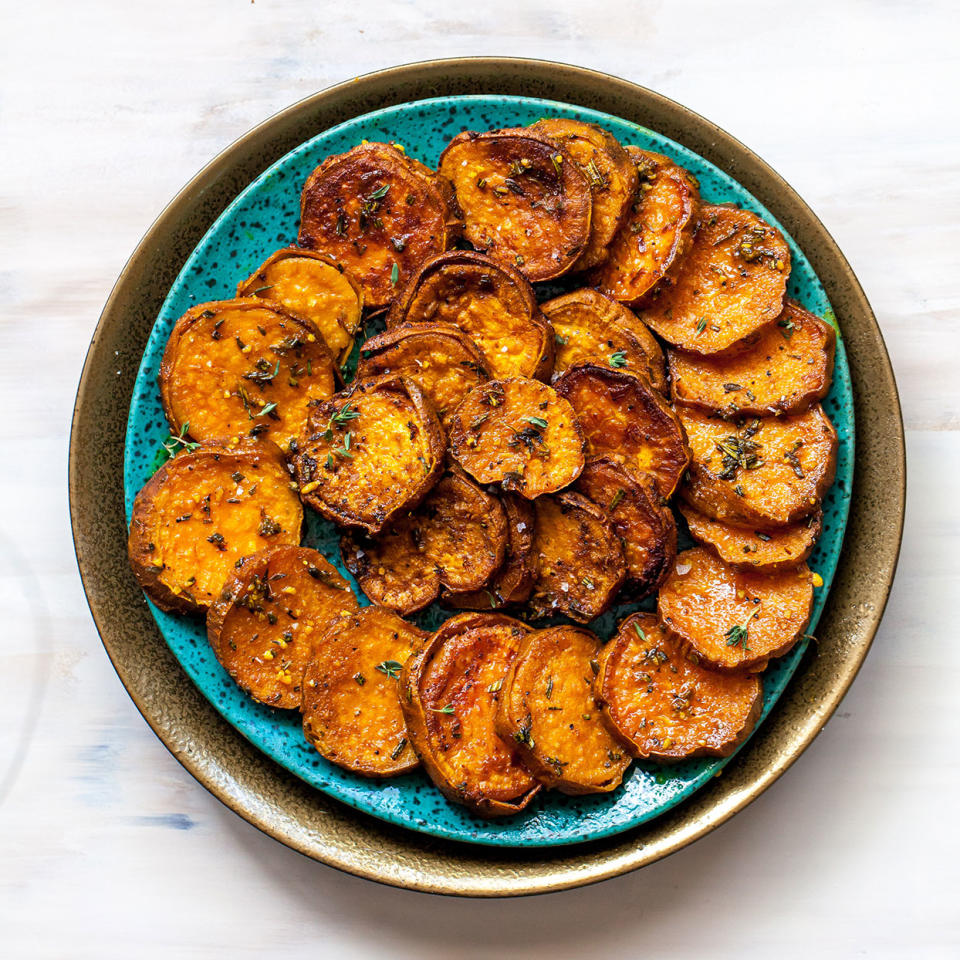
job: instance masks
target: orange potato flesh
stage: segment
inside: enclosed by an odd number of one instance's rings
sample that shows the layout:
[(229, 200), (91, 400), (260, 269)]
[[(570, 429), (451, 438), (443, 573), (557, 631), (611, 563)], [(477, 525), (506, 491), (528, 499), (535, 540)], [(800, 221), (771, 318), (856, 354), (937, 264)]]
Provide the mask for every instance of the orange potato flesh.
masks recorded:
[(767, 324), (754, 336), (719, 353), (705, 356), (684, 351), (670, 351), (670, 371), (673, 400), (709, 411), (722, 412), (725, 416), (777, 414), (801, 412), (825, 396), (831, 386), (836, 335), (830, 325), (789, 300), (776, 323)]
[(634, 305), (642, 301), (659, 281), (676, 273), (690, 248), (699, 208), (699, 190), (697, 182), (688, 172), (660, 154), (645, 151), (629, 145), (626, 149), (638, 172), (638, 187), (623, 222), (609, 247), (607, 260), (590, 274), (590, 281), (615, 300)]
[(207, 622), (208, 639), (217, 658), (238, 685), (256, 700), (278, 708), (295, 709), (300, 708), (303, 672), (315, 652), (328, 623), (336, 616), (356, 610), (357, 604), (347, 581), (315, 550), (293, 546), (276, 546), (246, 557), (241, 567), (228, 578), (218, 598), (208, 611)]
[(682, 496), (691, 506), (711, 518), (742, 525), (781, 526), (791, 524), (818, 509), (822, 497), (833, 481), (836, 463), (837, 435), (821, 406), (817, 405), (804, 413), (776, 418), (755, 418), (733, 422), (711, 418), (691, 408), (677, 407), (692, 453), (691, 482), (682, 488)]
[(604, 650), (595, 684), (598, 700), (604, 704), (604, 721), (635, 757), (668, 762), (699, 756), (728, 756), (750, 734), (762, 710), (762, 681), (754, 674), (725, 674), (704, 668), (686, 655), (670, 632), (652, 613), (635, 613), (621, 623), (617, 634)]
[(701, 210), (697, 233), (691, 248), (671, 281), (658, 287), (642, 317), (664, 339), (683, 349), (705, 354), (720, 352), (780, 316), (790, 267), (790, 250), (780, 232), (749, 211), (721, 206), (705, 206)]
[(587, 450), (590, 457), (608, 456), (624, 464), (628, 471), (638, 477), (648, 474), (655, 480), (663, 496), (670, 497), (690, 462), (683, 430), (677, 416), (656, 391), (642, 379), (591, 361), (582, 361), (569, 368), (554, 385), (558, 394), (570, 402), (587, 442)]
[(782, 656), (790, 650), (801, 636), (808, 622), (813, 600), (812, 576), (805, 563), (784, 572), (765, 573), (741, 571), (723, 562), (711, 551), (701, 546), (679, 553), (673, 570), (659, 592), (658, 611), (662, 621), (682, 639), (704, 664), (720, 670), (762, 670), (770, 658)]
[(538, 381), (521, 378), (493, 381), (471, 390), (454, 414), (449, 431), (450, 454), (463, 469), (480, 483), (501, 483), (504, 489), (516, 492), (529, 499), (561, 489), (575, 480), (583, 466), (583, 437), (572, 407), (550, 387)]
[(175, 432), (187, 423), (189, 436), (199, 441), (238, 436), (267, 436), (285, 449), (304, 434), (310, 406), (331, 397), (337, 388), (333, 359), (313, 326), (278, 311), (274, 306), (254, 298), (201, 304), (190, 309), (176, 324), (167, 343), (160, 370), (160, 386), (164, 409)]
[(426, 633), (387, 610), (373, 605), (342, 616), (330, 623), (304, 676), (303, 705), (303, 726), (305, 738), (328, 760), (364, 776), (381, 778), (406, 773), (418, 766), (419, 762), (411, 743), (398, 698), (397, 683), (402, 666), (427, 637)]
[(192, 452), (184, 452), (166, 463), (138, 493), (133, 508), (128, 545), (130, 562), (141, 585), (160, 608), (190, 613), (203, 612), (213, 602), (239, 559), (275, 544), (299, 544), (303, 516), (301, 504), (291, 489), (281, 450), (271, 443), (248, 440), (238, 443), (205, 442)]
[(545, 785), (573, 795), (608, 792), (618, 787), (631, 761), (603, 723), (601, 711), (594, 698), (593, 685), (602, 646), (598, 638), (589, 631), (573, 626), (556, 626), (529, 634), (522, 643), (501, 690), (497, 716), (497, 729), (503, 739), (513, 738), (526, 764)]

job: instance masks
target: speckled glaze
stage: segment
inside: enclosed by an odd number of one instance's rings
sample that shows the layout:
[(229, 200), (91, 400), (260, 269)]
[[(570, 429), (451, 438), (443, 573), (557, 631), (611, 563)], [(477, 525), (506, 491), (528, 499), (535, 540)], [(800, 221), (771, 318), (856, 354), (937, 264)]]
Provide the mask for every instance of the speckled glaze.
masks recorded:
[[(770, 785), (807, 746), (836, 707), (863, 660), (882, 613), (896, 564), (902, 525), (905, 476), (903, 436), (895, 384), (879, 331), (855, 278), (823, 226), (779, 177), (733, 138), (681, 106), (627, 82), (579, 68), (534, 61), (482, 58), (411, 65), (375, 74), (316, 95), (267, 121), (217, 158), (181, 192), (148, 233), (123, 272), (103, 314), (83, 371), (73, 423), (70, 465), (71, 508), (78, 561), (92, 611), (114, 664), (140, 710), (179, 760), (218, 797), (257, 826), (301, 852), (358, 875), (420, 890), (476, 896), (516, 895), (562, 889), (622, 873), (664, 856), (716, 827)], [(801, 658), (788, 689), (750, 743), (728, 766), (685, 803), (625, 833), (568, 848), (522, 850), (461, 845), (419, 835), (355, 813), (271, 762), (216, 714), (161, 640), (125, 563), (121, 440), (136, 372), (155, 317), (181, 265), (219, 213), (256, 174), (315, 133), (389, 103), (475, 92), (536, 95), (597, 108), (663, 132), (716, 164), (750, 190), (806, 250), (838, 315), (849, 357), (858, 435), (857, 467), (847, 539), (818, 632), (821, 640)]]

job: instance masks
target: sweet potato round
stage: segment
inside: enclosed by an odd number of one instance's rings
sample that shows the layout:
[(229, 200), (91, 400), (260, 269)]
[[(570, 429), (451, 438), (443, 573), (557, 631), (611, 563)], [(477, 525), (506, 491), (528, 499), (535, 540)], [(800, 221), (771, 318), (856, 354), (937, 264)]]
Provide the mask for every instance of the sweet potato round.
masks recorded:
[(158, 376), (163, 408), (175, 433), (188, 424), (186, 433), (196, 441), (245, 436), (267, 436), (285, 449), (305, 433), (310, 406), (330, 398), (336, 390), (336, 368), (331, 355), (314, 325), (281, 312), (276, 305), (251, 298), (204, 303), (190, 309), (177, 321), (167, 343)]
[(238, 560), (274, 544), (299, 544), (303, 516), (301, 504), (291, 489), (282, 451), (269, 441), (210, 441), (174, 457), (158, 470), (135, 497), (128, 540), (128, 554), (133, 572), (142, 588), (161, 609), (185, 613), (204, 613), (217, 596)]
[(717, 670), (763, 670), (769, 659), (785, 655), (802, 635), (808, 623), (813, 600), (812, 575), (805, 563), (783, 572), (765, 573), (741, 571), (723, 562), (711, 551), (701, 546), (679, 553), (670, 575), (659, 592), (658, 609), (661, 620), (684, 641), (701, 662)]
[(617, 634), (606, 646), (600, 659), (600, 671), (594, 683), (598, 701), (603, 704), (603, 717), (609, 728), (635, 757), (663, 762), (672, 762), (700, 756), (728, 756), (748, 737), (759, 719), (762, 708), (762, 685), (756, 674), (725, 674), (704, 668), (685, 654), (673, 635), (652, 613), (635, 613), (621, 623)]
[(413, 745), (431, 778), (445, 796), (484, 817), (505, 816), (523, 810), (541, 787), (522, 763), (513, 741), (503, 741), (494, 730), (498, 694), (523, 636), (531, 629), (521, 622), (497, 613), (461, 613), (448, 620), (405, 665), (401, 673), (400, 700)]
[(388, 611), (376, 606), (369, 606), (334, 619), (324, 632), (315, 654), (304, 675), (302, 712), (304, 736), (325, 759), (363, 776), (381, 778), (407, 773), (418, 766), (419, 762), (411, 744), (398, 697), (397, 682), (403, 665), (429, 634)]
[(503, 739), (513, 739), (526, 765), (543, 784), (567, 794), (577, 795), (609, 792), (619, 786), (631, 760), (605, 726), (600, 709), (594, 698), (593, 689), (602, 644), (591, 631), (571, 626), (555, 626), (528, 634), (522, 641), (500, 692), (496, 721), (497, 731)]
[(207, 636), (216, 657), (235, 682), (255, 700), (281, 709), (300, 708), (303, 674), (332, 618), (358, 609), (349, 583), (314, 549), (285, 545), (268, 548), (243, 559), (242, 564), (228, 577), (217, 599), (207, 611)]
[(466, 238), (478, 249), (515, 265), (532, 282), (554, 279), (570, 270), (585, 250), (590, 237), (592, 200), (589, 179), (568, 154), (551, 140), (528, 129), (518, 128), (477, 133), (466, 131), (456, 136), (442, 153), (438, 170), (451, 181), (464, 216)]

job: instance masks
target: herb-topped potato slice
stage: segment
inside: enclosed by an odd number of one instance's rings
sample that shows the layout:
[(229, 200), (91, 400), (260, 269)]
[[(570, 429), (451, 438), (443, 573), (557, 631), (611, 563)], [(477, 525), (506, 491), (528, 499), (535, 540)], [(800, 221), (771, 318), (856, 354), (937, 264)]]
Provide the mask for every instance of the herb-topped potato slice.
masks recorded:
[(337, 388), (335, 363), (316, 327), (282, 312), (276, 305), (253, 298), (204, 303), (190, 309), (177, 321), (169, 338), (159, 370), (159, 383), (163, 408), (174, 431), (203, 442), (224, 437), (267, 436), (285, 449), (305, 433), (310, 406), (330, 398)]
[(699, 187), (694, 177), (667, 157), (627, 145), (626, 150), (638, 173), (638, 185), (624, 220), (609, 247), (607, 259), (590, 274), (590, 282), (615, 300), (632, 305), (641, 303), (657, 283), (676, 274), (691, 246), (700, 204)]
[(515, 265), (532, 282), (550, 280), (570, 271), (587, 247), (591, 229), (592, 194), (588, 177), (564, 149), (545, 136), (521, 127), (478, 133), (466, 131), (456, 136), (442, 153), (438, 170), (452, 182), (465, 220), (465, 236), (475, 248)]
[(231, 573), (207, 614), (207, 638), (219, 661), (242, 690), (260, 702), (280, 708), (296, 709), (300, 708), (303, 673), (331, 619), (358, 609), (349, 583), (316, 550), (280, 544), (243, 558), (240, 566)]
[(420, 264), (427, 258), (449, 248), (459, 234), (461, 225), (449, 184), (393, 144), (369, 142), (357, 146), (343, 154), (327, 157), (306, 180), (301, 199), (299, 246), (328, 253), (345, 266), (362, 285), (366, 306), (381, 307), (389, 304)]
[(657, 288), (643, 314), (644, 320), (664, 339), (685, 350), (706, 354), (720, 352), (780, 316), (791, 264), (789, 248), (780, 232), (750, 211), (724, 206), (703, 206), (695, 239), (674, 277)]
[(496, 722), (501, 739), (514, 739), (525, 764), (541, 782), (566, 794), (578, 795), (609, 792), (619, 786), (631, 760), (603, 723), (600, 709), (594, 698), (593, 683), (598, 670), (602, 644), (591, 631), (572, 626), (556, 626), (530, 633), (523, 639), (500, 691)]
[(279, 305), (283, 312), (313, 324), (338, 362), (344, 363), (352, 348), (356, 332), (360, 325), (363, 305), (363, 291), (360, 285), (334, 258), (320, 252), (291, 247), (277, 250), (249, 277), (237, 285), (237, 296), (261, 298)]
[(561, 612), (580, 622), (587, 623), (608, 609), (625, 579), (627, 570), (621, 542), (603, 509), (577, 493), (566, 492), (555, 496), (540, 497), (535, 502), (535, 526), (533, 544), (535, 576), (529, 603), (533, 615), (538, 618)]
[(718, 353), (705, 355), (672, 349), (669, 356), (673, 400), (727, 416), (795, 413), (804, 411), (828, 393), (832, 380), (836, 334), (831, 325), (789, 300), (775, 323), (769, 323), (752, 336)]
[(594, 686), (607, 725), (633, 756), (662, 762), (673, 762), (700, 756), (728, 756), (748, 737), (759, 719), (762, 708), (762, 685), (756, 674), (726, 674), (706, 669), (685, 653), (673, 635), (652, 613), (635, 613), (621, 623), (617, 634), (604, 649)]
[(602, 262), (607, 258), (609, 246), (630, 209), (638, 184), (637, 170), (627, 151), (611, 133), (596, 125), (566, 118), (545, 118), (532, 125), (530, 129), (558, 143), (587, 176), (592, 194), (591, 228), (588, 243), (574, 266), (574, 270), (585, 270)]
[(127, 548), (132, 569), (142, 588), (161, 609), (185, 613), (204, 613), (219, 595), (222, 587), (240, 559), (272, 545), (299, 544), (303, 516), (301, 504), (292, 490), (282, 451), (269, 441), (210, 441), (185, 450), (162, 466), (137, 494), (133, 507)]
[(365, 342), (362, 347), (357, 376), (364, 379), (389, 374), (401, 374), (416, 382), (435, 409), (444, 427), (448, 428), (453, 412), (470, 389), (491, 378), (479, 348), (455, 326), (442, 323), (404, 324), (380, 334)]
[(493, 381), (473, 389), (462, 402), (451, 419), (449, 433), (450, 455), (464, 470), (482, 484), (496, 483), (531, 500), (543, 494), (559, 490), (573, 482), (583, 469), (583, 436), (571, 405), (546, 384), (525, 377)]
[(741, 525), (782, 526), (794, 523), (818, 509), (822, 497), (834, 479), (838, 441), (835, 428), (818, 404), (804, 413), (776, 418), (747, 418), (733, 422), (712, 418), (692, 408), (677, 406), (693, 454), (689, 481), (682, 488), (681, 495), (693, 507), (710, 518)]
[(646, 380), (588, 359), (574, 364), (553, 384), (557, 393), (570, 402), (586, 440), (588, 453), (591, 457), (608, 456), (622, 463), (628, 471), (638, 477), (649, 475), (655, 480), (662, 495), (669, 498), (690, 462), (683, 429), (676, 414)]
[(324, 758), (344, 768), (367, 777), (382, 778), (406, 773), (416, 768), (419, 762), (411, 744), (398, 697), (397, 682), (404, 664), (429, 634), (378, 606), (369, 606), (333, 619), (327, 626), (304, 676), (302, 709), (304, 736)]
[(805, 563), (783, 572), (765, 573), (743, 571), (726, 564), (707, 548), (697, 547), (679, 553), (673, 570), (658, 594), (658, 611), (661, 619), (705, 665), (717, 670), (736, 671), (757, 671), (765, 668), (769, 659), (785, 655), (802, 636), (809, 620), (813, 599), (813, 577)]
[(451, 324), (475, 343), (485, 359), (486, 367), (495, 378), (521, 376), (547, 380), (553, 368), (554, 346), (553, 331), (541, 314), (533, 289), (522, 274), (512, 266), (476, 252), (458, 250), (445, 253), (426, 261), (393, 303), (387, 319), (388, 328), (404, 324)]
[(376, 534), (403, 513), (415, 507), (436, 483), (443, 471), (444, 437), (437, 415), (416, 384), (405, 377), (389, 375), (371, 380), (355, 381), (347, 391), (313, 409), (308, 435), (294, 461), (300, 494), (306, 503), (335, 523)]
[(503, 741), (494, 730), (498, 696), (521, 639), (531, 629), (519, 621), (497, 613), (462, 613), (448, 620), (405, 665), (400, 675), (400, 700), (413, 745), (432, 780), (447, 798), (486, 818), (509, 815), (523, 810), (541, 787), (522, 763), (513, 741)]

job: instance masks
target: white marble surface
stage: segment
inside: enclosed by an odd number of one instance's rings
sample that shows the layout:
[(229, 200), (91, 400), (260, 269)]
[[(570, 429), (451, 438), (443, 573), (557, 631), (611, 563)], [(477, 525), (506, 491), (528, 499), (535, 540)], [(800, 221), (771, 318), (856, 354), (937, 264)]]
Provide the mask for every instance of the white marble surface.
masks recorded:
[[(957, 817), (960, 662), (957, 480), (960, 469), (960, 322), (957, 269), (960, 235), (957, 14), (952, 2), (837, 0), (804, 4), (493, 0), (473, 5), (404, 0), (339, 4), (178, 0), (156, 3), (0, 0), (5, 43), (0, 63), (0, 415), (5, 438), (0, 476), (0, 601), (4, 657), (0, 687), (0, 954), (9, 958), (254, 957), (275, 949), (290, 957), (480, 958), (498, 954), (537, 957), (954, 957), (960, 944)], [(522, 901), (458, 902), (378, 887), (308, 861), (261, 835), (206, 794), (174, 761), (136, 712), (102, 652), (76, 574), (66, 504), (66, 442), (76, 380), (96, 318), (123, 262), (161, 206), (217, 151), (272, 112), (326, 85), (375, 68), (430, 57), (469, 54), (525, 54), (597, 67), (653, 87), (718, 122), (774, 165), (812, 205), (847, 253), (876, 309), (899, 379), (909, 440), (910, 494), (900, 571), (883, 626), (859, 680), (818, 741), (779, 783), (724, 828), (664, 862), (594, 888)]]

